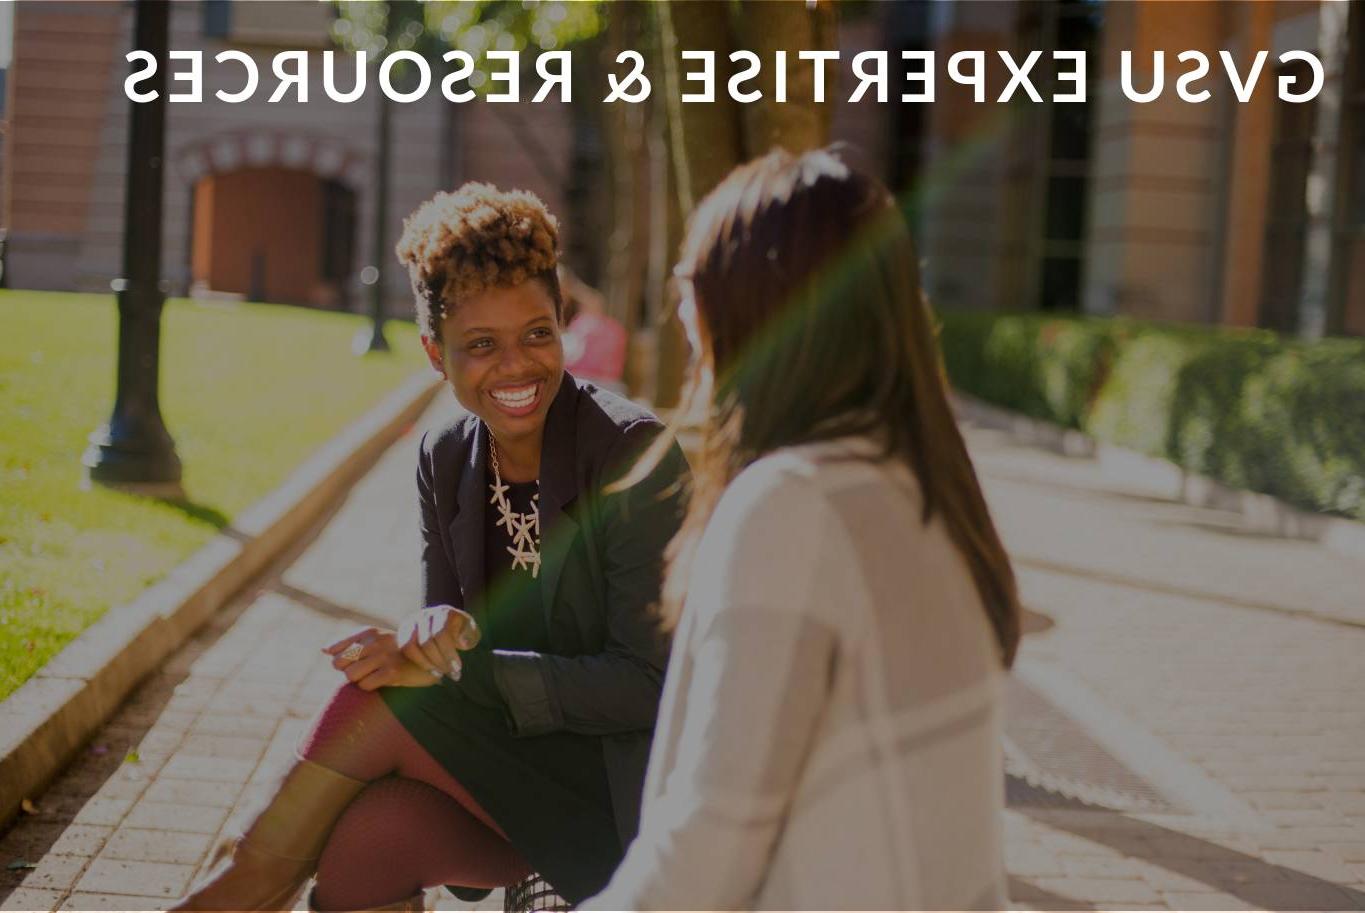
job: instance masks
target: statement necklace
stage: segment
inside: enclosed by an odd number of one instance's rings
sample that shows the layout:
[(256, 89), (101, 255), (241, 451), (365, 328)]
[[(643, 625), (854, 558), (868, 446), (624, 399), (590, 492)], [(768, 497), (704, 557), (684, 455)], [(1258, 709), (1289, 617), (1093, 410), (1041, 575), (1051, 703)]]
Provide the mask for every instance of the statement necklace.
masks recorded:
[(510, 486), (502, 482), (496, 444), (490, 434), (490, 463), (493, 474), (493, 480), (490, 485), (492, 496), (489, 502), (497, 509), (499, 516), (496, 525), (504, 528), (513, 540), (513, 545), (506, 548), (512, 557), (511, 569), (526, 569), (530, 571), (533, 579), (537, 578), (541, 562), (538, 491), (532, 497), (531, 512), (521, 513), (512, 510), (507, 496)]

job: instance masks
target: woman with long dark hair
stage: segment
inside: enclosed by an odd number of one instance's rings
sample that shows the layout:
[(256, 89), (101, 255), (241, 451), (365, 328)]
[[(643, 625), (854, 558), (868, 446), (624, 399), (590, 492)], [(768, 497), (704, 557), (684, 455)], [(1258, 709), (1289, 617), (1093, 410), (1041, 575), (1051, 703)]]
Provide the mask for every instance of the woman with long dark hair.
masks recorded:
[(671, 549), (664, 605), (677, 626), (646, 788), (641, 831), (608, 888), (590, 903), (599, 909), (999, 909), (1005, 904), (1001, 841), (1003, 800), (999, 680), (1013, 658), (1020, 630), (1015, 581), (948, 403), (942, 368), (907, 226), (888, 190), (824, 150), (795, 157), (778, 151), (736, 170), (697, 208), (677, 271), (683, 290), (683, 318), (698, 353), (695, 388), (709, 405), (690, 510)]

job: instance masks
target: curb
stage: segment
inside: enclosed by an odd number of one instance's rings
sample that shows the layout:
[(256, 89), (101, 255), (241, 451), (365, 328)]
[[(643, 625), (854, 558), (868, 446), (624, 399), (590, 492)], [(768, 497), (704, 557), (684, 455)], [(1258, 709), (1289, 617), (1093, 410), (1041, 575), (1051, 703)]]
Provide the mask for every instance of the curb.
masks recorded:
[(242, 588), (310, 528), (420, 416), (442, 385), (425, 371), (415, 376), (319, 449), (280, 486), (244, 511), (225, 529), (132, 602), (114, 607), (63, 649), (0, 706), (0, 828), (8, 824), (26, 797), (34, 797), (45, 787), (145, 677)]
[(1066, 456), (1093, 459), (1106, 479), (1130, 484), (1136, 482), (1161, 495), (1189, 505), (1232, 511), (1240, 514), (1249, 530), (1268, 535), (1314, 542), (1348, 558), (1365, 559), (1365, 523), (1304, 510), (1271, 495), (1234, 488), (1207, 476), (1191, 472), (1170, 461), (1097, 440), (1082, 432), (1006, 410), (954, 390), (951, 397), (957, 416), (987, 428), (1005, 431), (1016, 439)]

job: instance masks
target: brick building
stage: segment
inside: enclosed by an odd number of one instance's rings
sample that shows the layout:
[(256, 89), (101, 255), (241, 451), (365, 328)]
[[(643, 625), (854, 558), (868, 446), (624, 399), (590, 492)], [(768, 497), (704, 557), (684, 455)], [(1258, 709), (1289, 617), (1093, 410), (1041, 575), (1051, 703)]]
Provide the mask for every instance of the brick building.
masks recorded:
[[(866, 48), (934, 50), (939, 55), (938, 104), (900, 104), (895, 80), (890, 103), (838, 104), (833, 128), (901, 193), (921, 243), (928, 292), (944, 306), (1075, 311), (1190, 322), (1266, 326), (1289, 332), (1365, 334), (1365, 173), (1363, 30), (1360, 4), (1290, 0), (1249, 3), (1053, 0), (907, 2), (850, 6), (839, 28), (845, 88), (851, 53)], [(209, 291), (331, 307), (354, 305), (355, 276), (371, 258), (375, 91), (352, 104), (331, 103), (321, 91), (319, 66), (312, 66), (309, 105), (269, 104), (263, 91), (243, 104), (172, 105), (168, 116), (164, 270), (172, 292)], [(10, 287), (105, 290), (118, 271), (128, 102), (121, 91), (132, 18), (130, 4), (24, 0), (14, 6), (14, 54), (8, 76), (3, 170)], [(533, 189), (563, 215), (573, 120), (559, 104), (451, 105), (436, 93), (396, 108), (389, 237), (396, 237), (403, 215), (436, 189), (474, 178)], [(305, 48), (317, 59), (327, 45), (329, 3), (173, 3), (171, 47), (187, 50), (245, 49), (260, 61), (281, 48)], [(942, 60), (955, 50), (1086, 50), (1090, 75), (1085, 103), (992, 102), (1008, 72), (988, 67), (991, 103), (978, 104), (945, 77)], [(1152, 51), (1172, 57), (1190, 48), (1214, 59), (1209, 102), (1191, 105), (1167, 91), (1150, 104), (1134, 103), (1119, 90), (1119, 53), (1133, 51), (1136, 85), (1150, 85)], [(1299, 104), (1277, 100), (1276, 78), (1303, 77), (1302, 64), (1277, 62), (1286, 49), (1310, 50), (1323, 60), (1327, 79), (1315, 101)], [(1249, 102), (1238, 103), (1217, 64), (1220, 48), (1244, 62), (1257, 49), (1271, 53)], [(237, 70), (206, 67), (205, 94), (240, 88)], [(387, 270), (393, 314), (408, 307), (403, 276)], [(622, 316), (650, 314), (636, 303), (611, 303)]]
[[(246, 50), (257, 60), (267, 86), (271, 54), (284, 48), (309, 50), (309, 104), (268, 103), (269, 91), (258, 91), (247, 103), (227, 104), (212, 98), (215, 90), (241, 90), (241, 69), (205, 66), (204, 103), (167, 106), (163, 273), (173, 293), (220, 292), (273, 301), (343, 307), (372, 251), (376, 92), (367, 90), (354, 104), (333, 103), (322, 91), (319, 59), (329, 44), (330, 4), (228, 2), (172, 3), (170, 46), (177, 50), (202, 50), (207, 61), (226, 47)], [(4, 159), (8, 283), (13, 288), (107, 290), (120, 267), (128, 102), (123, 92), (132, 27), (131, 3), (27, 2), (15, 3), (13, 52), (8, 99), (9, 144)], [(533, 189), (553, 208), (562, 207), (563, 187), (542, 173), (511, 130), (515, 120), (479, 103), (453, 107), (434, 94), (421, 101), (394, 106), (388, 239), (395, 242), (404, 216), (434, 191), (468, 175)], [(535, 132), (551, 150), (566, 146), (568, 125), (563, 108), (548, 101), (535, 107)], [(407, 306), (406, 276), (389, 268), (387, 285), (395, 314)]]
[[(900, 172), (892, 177), (913, 196), (930, 296), (941, 305), (1079, 311), (1185, 322), (1264, 326), (1288, 332), (1365, 334), (1365, 66), (1365, 9), (1343, 2), (1121, 2), (1020, 0), (1016, 2), (897, 5), (891, 36), (900, 48), (1011, 50), (1020, 59), (1031, 49), (1088, 51), (1089, 89), (1085, 103), (972, 105), (965, 89), (947, 86), (929, 112), (900, 112), (897, 129)], [(1303, 104), (1278, 100), (1279, 77), (1308, 79), (1305, 63), (1278, 64), (1281, 51), (1310, 50), (1324, 62), (1325, 84), (1316, 99)], [(1177, 53), (1198, 50), (1212, 59), (1207, 103), (1186, 103), (1171, 90)], [(1221, 48), (1245, 66), (1259, 49), (1269, 52), (1260, 80), (1247, 103), (1238, 103), (1219, 65)], [(1165, 51), (1167, 90), (1149, 104), (1130, 100), (1120, 89), (1120, 53), (1132, 51), (1134, 87), (1152, 85), (1152, 51)], [(1002, 68), (988, 74), (997, 93), (1007, 74)]]

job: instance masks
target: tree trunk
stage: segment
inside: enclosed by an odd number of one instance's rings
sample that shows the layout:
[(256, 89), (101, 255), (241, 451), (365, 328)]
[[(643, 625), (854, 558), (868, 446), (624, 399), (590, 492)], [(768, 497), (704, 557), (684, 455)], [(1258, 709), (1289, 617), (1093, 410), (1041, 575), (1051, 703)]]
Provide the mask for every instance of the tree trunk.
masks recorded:
[(569, 106), (572, 133), (570, 158), (565, 175), (565, 197), (567, 222), (565, 259), (582, 281), (595, 288), (601, 283), (606, 258), (604, 221), (610, 214), (603, 204), (604, 191), (611, 185), (604, 164), (603, 135), (607, 116), (596, 88), (603, 82), (597, 62), (607, 37), (600, 34), (586, 41), (577, 57), (584, 63), (573, 70), (574, 103)]
[[(780, 145), (796, 153), (828, 143), (833, 72), (826, 75), (826, 103), (815, 104), (812, 66), (798, 59), (798, 51), (833, 48), (835, 33), (834, 9), (832, 3), (774, 2), (733, 4), (703, 0), (669, 0), (657, 6), (668, 118), (669, 146), (677, 188), (672, 197), (679, 209), (677, 224), (738, 164)], [(686, 362), (686, 344), (671, 301), (659, 326), (655, 402), (664, 407), (677, 405)], [(681, 50), (714, 50), (716, 57), (716, 94), (714, 103), (682, 103), (681, 94), (698, 90), (695, 83), (683, 84)], [(727, 55), (736, 48), (753, 50), (760, 58), (762, 76), (751, 85), (762, 89), (764, 100), (743, 107), (729, 97), (726, 83), (732, 70)], [(787, 51), (787, 102), (775, 103), (774, 51)], [(677, 251), (676, 241), (668, 249)]]
[[(654, 103), (652, 99), (640, 104), (603, 104), (603, 131), (610, 175), (611, 228), (606, 250), (604, 288), (608, 312), (634, 332), (646, 318), (641, 309), (648, 266), (651, 193), (648, 127)], [(608, 8), (607, 36), (602, 51), (604, 63), (611, 64), (619, 51), (640, 46), (645, 11), (637, 0), (624, 0)]]
[[(677, 192), (672, 194), (683, 217), (744, 157), (740, 109), (725, 90), (731, 41), (728, 4), (701, 0), (669, 0), (658, 7), (668, 120), (669, 150)], [(687, 344), (676, 314), (676, 290), (670, 282), (667, 302), (658, 324), (656, 405), (668, 409), (678, 404), (687, 358)], [(714, 50), (716, 58), (716, 95), (713, 103), (682, 103), (681, 94), (697, 91), (697, 85), (683, 82), (682, 50)]]
[[(669, 0), (658, 7), (673, 160), (678, 178), (680, 201), (684, 212), (690, 212), (697, 202), (742, 160), (744, 153), (740, 109), (725, 90), (731, 46), (729, 4), (698, 0)], [(714, 103), (682, 103), (681, 95), (697, 91), (697, 84), (683, 81), (682, 50), (713, 50), (716, 57), (716, 94)], [(689, 71), (697, 66), (696, 62), (687, 62)]]
[[(810, 62), (799, 60), (799, 50), (833, 50), (835, 34), (834, 6), (827, 2), (808, 7), (804, 2), (740, 3), (735, 12), (735, 29), (738, 46), (753, 51), (762, 63), (761, 75), (750, 85), (762, 91), (763, 99), (744, 106), (744, 158), (754, 158), (779, 146), (796, 153), (824, 146), (829, 141), (830, 103), (816, 104), (814, 100), (814, 70)], [(776, 51), (786, 51), (786, 103), (776, 102)], [(826, 99), (833, 98), (833, 71), (826, 74)]]

